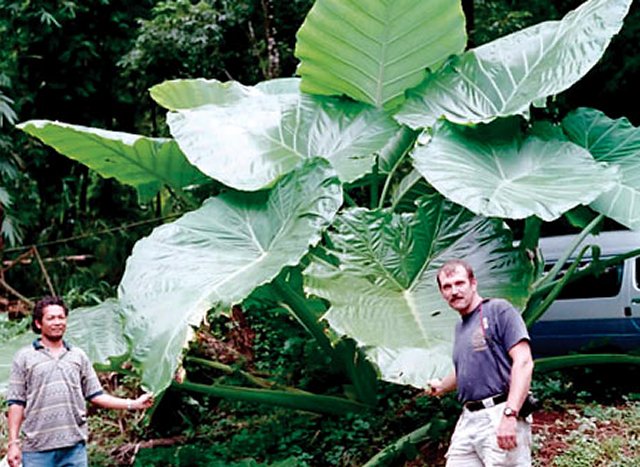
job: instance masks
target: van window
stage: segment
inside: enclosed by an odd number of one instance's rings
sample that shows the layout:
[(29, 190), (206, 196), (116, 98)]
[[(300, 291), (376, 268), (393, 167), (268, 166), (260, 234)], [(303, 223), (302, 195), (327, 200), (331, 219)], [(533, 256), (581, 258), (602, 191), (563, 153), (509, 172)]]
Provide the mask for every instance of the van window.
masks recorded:
[[(620, 292), (621, 288), (623, 272), (623, 263), (607, 267), (599, 276), (590, 275), (571, 282), (564, 287), (557, 298), (560, 299), (571, 299), (605, 297), (614, 297)], [(584, 262), (578, 269), (585, 268), (589, 262)], [(545, 269), (550, 269), (553, 265), (547, 265)], [(561, 272), (559, 276), (561, 277), (566, 270)], [(640, 267), (636, 262), (636, 268)]]
[(640, 257), (635, 258), (635, 278), (636, 288), (640, 290)]

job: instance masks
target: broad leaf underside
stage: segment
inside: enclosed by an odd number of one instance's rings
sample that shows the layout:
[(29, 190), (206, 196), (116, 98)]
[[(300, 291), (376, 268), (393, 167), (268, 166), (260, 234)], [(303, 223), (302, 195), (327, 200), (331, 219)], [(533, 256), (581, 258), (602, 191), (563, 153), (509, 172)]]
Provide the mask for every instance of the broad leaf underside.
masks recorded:
[(336, 331), (354, 338), (365, 349), (385, 380), (422, 387), (435, 374), (442, 375), (450, 366), (453, 327), (458, 317), (441, 298), (435, 282), (436, 271), (447, 259), (464, 258), (475, 267), (483, 296), (507, 297), (520, 306), (527, 300), (531, 272), (528, 265), (513, 247), (511, 234), (501, 222), (478, 217), (438, 196), (423, 198), (415, 214), (394, 214), (388, 211), (370, 211), (358, 208), (346, 211), (337, 218), (330, 237), (334, 247), (330, 252), (340, 260), (337, 266), (315, 257), (305, 272), (305, 287), (308, 292), (327, 299), (332, 305), (325, 317)]
[(602, 213), (633, 230), (640, 230), (640, 129), (634, 126), (625, 118), (614, 120), (609, 118), (601, 112), (591, 109), (578, 109), (566, 117), (562, 122), (563, 128), (573, 142), (583, 147), (591, 153), (596, 160), (607, 163), (619, 169), (622, 176), (612, 189), (602, 194), (590, 204), (593, 209)]
[(601, 58), (612, 37), (618, 33), (631, 4), (631, 0), (590, 0), (568, 14), (560, 21), (545, 22), (506, 36), (472, 50), (451, 61), (439, 71), (430, 75), (420, 86), (408, 92), (408, 99), (396, 117), (398, 121), (413, 128), (431, 127), (441, 116), (454, 123), (473, 123), (488, 122), (496, 118), (519, 114), (527, 117), (531, 104), (540, 104), (546, 98), (566, 90), (586, 74)]
[(77, 345), (85, 351), (93, 363), (107, 367), (117, 358), (126, 356), (129, 351), (128, 344), (123, 334), (124, 319), (120, 302), (114, 299), (108, 299), (98, 305), (74, 309), (69, 316), (66, 337), (70, 343)]
[(618, 169), (595, 161), (589, 152), (577, 145), (561, 140), (522, 135), (517, 128), (518, 122), (505, 121), (475, 128), (468, 128), (444, 123), (435, 128), (432, 140), (426, 145), (415, 149), (412, 155), (415, 167), (433, 187), (448, 198), (464, 206), (479, 215), (517, 219), (535, 215), (546, 221), (554, 220), (573, 207), (591, 202), (601, 193), (612, 188), (619, 178)]
[[(200, 106), (169, 113), (167, 118), (172, 134), (190, 161), (209, 176), (239, 190), (253, 191), (269, 187), (303, 160), (320, 157), (330, 160), (342, 181), (351, 182), (371, 171), (375, 153), (379, 152), (399, 130), (398, 125), (383, 112), (366, 105), (343, 99), (308, 96), (293, 88), (294, 80), (276, 80), (276, 82), (253, 87), (236, 86), (230, 87), (217, 82), (181, 83), (171, 84), (177, 89), (194, 86), (212, 88), (224, 86), (222, 92), (229, 89), (230, 96), (226, 96), (223, 104), (203, 100)], [(201, 91), (203, 95), (214, 91)]]
[(257, 287), (272, 280), (284, 267), (296, 265), (309, 248), (320, 240), (321, 233), (331, 222), (342, 202), (342, 190), (335, 173), (324, 160), (315, 159), (287, 176), (269, 192), (248, 193), (230, 192), (209, 200), (200, 208), (171, 223), (155, 229), (152, 234), (135, 245), (119, 289), (119, 296), (124, 307), (127, 321), (125, 332), (134, 344), (133, 357), (143, 368), (143, 382), (155, 390), (163, 389), (170, 381), (186, 341), (190, 338), (190, 327), (199, 325), (210, 307), (225, 308), (243, 300)]

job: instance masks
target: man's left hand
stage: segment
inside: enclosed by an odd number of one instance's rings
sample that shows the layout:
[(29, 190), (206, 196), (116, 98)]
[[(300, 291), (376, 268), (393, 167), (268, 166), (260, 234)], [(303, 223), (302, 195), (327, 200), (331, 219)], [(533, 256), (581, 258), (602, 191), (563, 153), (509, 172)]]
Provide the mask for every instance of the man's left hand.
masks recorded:
[(503, 415), (500, 421), (497, 432), (497, 440), (498, 446), (502, 449), (506, 450), (510, 450), (516, 448), (517, 444), (516, 432), (517, 422), (516, 417), (508, 417)]

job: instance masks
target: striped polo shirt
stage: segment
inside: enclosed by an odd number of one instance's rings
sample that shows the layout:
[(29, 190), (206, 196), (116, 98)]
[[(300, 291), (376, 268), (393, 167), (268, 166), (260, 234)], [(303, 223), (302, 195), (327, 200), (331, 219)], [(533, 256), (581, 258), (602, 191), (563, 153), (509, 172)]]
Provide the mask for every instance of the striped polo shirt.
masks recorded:
[(24, 347), (17, 352), (13, 360), (7, 396), (8, 405), (19, 404), (25, 406), (24, 419), (22, 426), (23, 440), (22, 450), (26, 452), (41, 451), (71, 446), (88, 439), (88, 431), (86, 401), (103, 393), (101, 385), (88, 357), (80, 348), (64, 343), (64, 352), (56, 358), (42, 344), (40, 339), (36, 339), (31, 346)]

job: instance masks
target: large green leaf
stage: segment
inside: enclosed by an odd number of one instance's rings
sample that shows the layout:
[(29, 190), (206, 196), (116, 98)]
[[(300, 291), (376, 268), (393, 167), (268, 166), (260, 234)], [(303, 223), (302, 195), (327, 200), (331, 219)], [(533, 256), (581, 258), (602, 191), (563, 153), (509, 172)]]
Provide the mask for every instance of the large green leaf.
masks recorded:
[(416, 148), (413, 153), (414, 165), (430, 184), (446, 197), (480, 215), (517, 219), (535, 215), (550, 222), (577, 205), (590, 203), (599, 195), (614, 186), (619, 177), (617, 169), (595, 161), (585, 149), (570, 142), (554, 139), (551, 133), (548, 140), (532, 135), (524, 137), (519, 131), (517, 118), (476, 127), (463, 127), (443, 122), (435, 127), (432, 140), (424, 146)]
[[(202, 97), (201, 106), (170, 112), (167, 117), (172, 134), (190, 161), (206, 174), (236, 189), (251, 191), (268, 187), (294, 168), (300, 161), (314, 157), (322, 157), (332, 162), (341, 180), (348, 182), (354, 181), (371, 170), (374, 153), (380, 151), (398, 131), (399, 126), (383, 112), (366, 105), (342, 99), (318, 97), (301, 94), (297, 88), (298, 80), (278, 80), (253, 87), (225, 84), (215, 81), (164, 82), (162, 102), (173, 107), (197, 104), (197, 98), (180, 97), (188, 92)], [(166, 96), (172, 93), (173, 101)]]
[(527, 115), (531, 104), (542, 103), (546, 97), (563, 92), (585, 75), (601, 58), (612, 37), (619, 31), (632, 0), (590, 0), (568, 14), (560, 21), (545, 22), (501, 38), (466, 53), (458, 59), (453, 60), (439, 71), (430, 75), (421, 85), (408, 93), (407, 101), (397, 116), (397, 120), (414, 128), (429, 127), (441, 116), (455, 123), (488, 122), (498, 117), (518, 114)]
[[(248, 88), (237, 82), (223, 82), (213, 79), (186, 79), (184, 80), (171, 80), (152, 87), (150, 93), (153, 99), (160, 105), (169, 110), (182, 110), (196, 108), (205, 105), (232, 105), (236, 101), (247, 96)], [(282, 78), (261, 82), (254, 87), (267, 94), (294, 94), (298, 92), (300, 80), (296, 78)]]
[(401, 126), (397, 133), (393, 137), (389, 139), (387, 143), (378, 153), (378, 166), (379, 172), (384, 173), (394, 172), (405, 160), (407, 154), (413, 146), (417, 138), (417, 133), (405, 126)]
[(305, 271), (305, 290), (329, 301), (332, 305), (325, 317), (337, 332), (351, 336), (366, 349), (366, 353), (378, 367), (384, 380), (422, 387), (435, 374), (441, 375), (450, 368), (453, 327), (459, 317), (441, 298), (435, 280), (437, 270), (447, 259), (464, 258), (474, 266), (481, 295), (489, 297), (506, 297), (521, 307), (527, 298), (531, 274), (530, 265), (513, 246), (511, 233), (501, 221), (478, 217), (436, 195), (421, 199), (416, 213), (396, 214), (386, 210), (371, 211), (359, 208), (346, 211), (337, 218), (330, 239), (334, 247), (330, 252), (340, 260), (338, 266), (313, 255), (311, 265)]
[(30, 120), (17, 126), (40, 140), (65, 156), (83, 163), (104, 177), (113, 177), (122, 183), (136, 187), (142, 201), (150, 199), (165, 185), (177, 189), (208, 180), (198, 169), (190, 164), (180, 150), (175, 141), (164, 138), (149, 138), (143, 136), (45, 120)]
[(311, 246), (319, 241), (323, 230), (329, 225), (342, 203), (342, 189), (334, 171), (325, 160), (315, 159), (283, 178), (271, 191), (254, 193), (228, 192), (218, 197), (209, 199), (201, 208), (184, 216), (175, 222), (161, 226), (135, 245), (119, 288), (119, 295), (125, 308), (126, 320), (125, 333), (134, 345), (133, 358), (142, 366), (143, 382), (154, 391), (164, 389), (170, 381), (178, 363), (183, 347), (190, 337), (190, 327), (199, 325), (209, 309), (215, 306), (227, 307), (244, 299), (257, 287), (272, 280), (286, 266), (296, 265)]
[(399, 183), (394, 188), (392, 192), (391, 205), (392, 210), (398, 212), (414, 212), (416, 209), (416, 201), (425, 195), (431, 195), (436, 192), (420, 173), (414, 169), (401, 179)]
[(625, 118), (614, 120), (609, 118), (601, 112), (593, 109), (582, 108), (570, 113), (561, 124), (571, 140), (589, 151), (596, 160), (618, 167), (623, 176), (612, 189), (602, 194), (594, 201), (590, 205), (593, 209), (606, 215), (620, 223), (634, 230), (640, 230), (640, 129), (634, 126)]
[(74, 309), (69, 316), (66, 337), (69, 342), (82, 348), (87, 354), (93, 363), (105, 367), (110, 367), (113, 360), (125, 356), (128, 352), (128, 344), (123, 334), (124, 324), (122, 313), (122, 308), (118, 300), (109, 299), (97, 305)]
[(18, 350), (32, 343), (33, 340), (37, 338), (37, 336), (31, 332), (26, 332), (0, 344), (0, 394), (4, 395), (7, 391), (13, 357)]
[(301, 62), (297, 71), (302, 78), (301, 89), (306, 92), (327, 95), (346, 95), (356, 100), (380, 107), (390, 107), (402, 101), (406, 89), (416, 86), (425, 77), (427, 68), (435, 69), (450, 55), (460, 53), (466, 45), (465, 23), (460, 1), (442, 0), (398, 0), (393, 2), (386, 0), (317, 0), (298, 33), (295, 55)]

